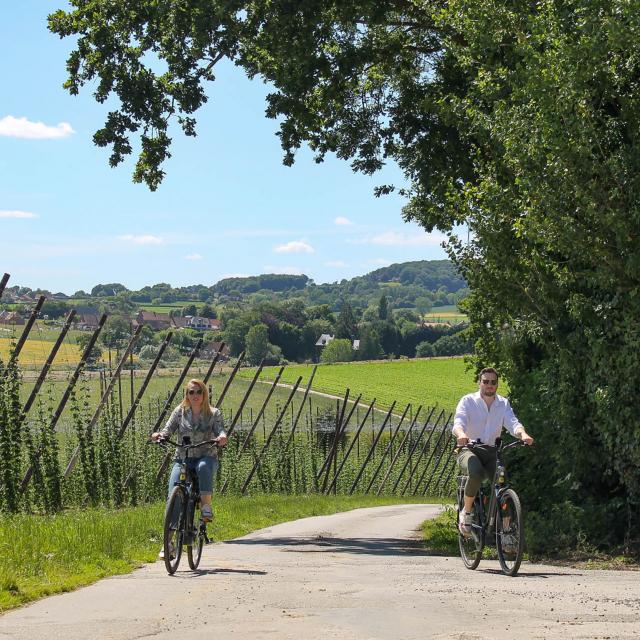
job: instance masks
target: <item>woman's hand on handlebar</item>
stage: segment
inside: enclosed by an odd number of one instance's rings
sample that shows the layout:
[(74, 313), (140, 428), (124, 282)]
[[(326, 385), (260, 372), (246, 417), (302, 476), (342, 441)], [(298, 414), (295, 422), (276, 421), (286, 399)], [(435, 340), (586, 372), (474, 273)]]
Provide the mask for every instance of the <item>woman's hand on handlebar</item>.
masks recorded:
[(161, 432), (153, 432), (150, 437), (153, 442), (159, 442), (164, 439)]
[(219, 435), (215, 440), (215, 441), (219, 447), (225, 446), (227, 443), (228, 439), (226, 435)]

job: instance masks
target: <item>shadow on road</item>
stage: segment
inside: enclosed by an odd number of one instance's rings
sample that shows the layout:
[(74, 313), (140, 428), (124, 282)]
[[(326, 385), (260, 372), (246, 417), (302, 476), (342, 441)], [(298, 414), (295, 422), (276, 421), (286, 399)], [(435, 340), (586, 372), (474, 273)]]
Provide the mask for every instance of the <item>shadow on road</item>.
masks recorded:
[[(535, 570), (528, 572), (521, 567), (517, 575), (517, 578), (541, 578), (545, 579), (557, 576), (575, 576), (579, 577), (581, 574), (558, 571), (539, 571)], [(481, 573), (501, 575), (503, 572), (499, 569), (483, 568), (485, 569), (477, 569), (476, 572)]]
[(224, 544), (281, 546), (291, 548), (282, 550), (297, 553), (312, 553), (335, 552), (379, 555), (404, 555), (408, 554), (425, 556), (433, 555), (423, 548), (419, 541), (413, 541), (401, 538), (342, 538), (319, 536), (313, 537), (285, 537), (238, 539), (224, 542)]
[(220, 568), (214, 568), (212, 569), (199, 569), (194, 571), (184, 572), (177, 572), (175, 575), (182, 578), (188, 577), (192, 577), (196, 578), (202, 576), (227, 573), (234, 574), (259, 575), (267, 575), (268, 572), (262, 570), (242, 569)]

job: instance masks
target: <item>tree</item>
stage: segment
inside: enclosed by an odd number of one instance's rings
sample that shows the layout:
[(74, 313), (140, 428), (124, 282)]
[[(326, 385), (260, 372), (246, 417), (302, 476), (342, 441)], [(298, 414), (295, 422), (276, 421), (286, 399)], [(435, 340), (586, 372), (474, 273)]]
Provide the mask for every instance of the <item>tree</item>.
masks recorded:
[[(96, 343), (92, 348), (89, 354), (86, 359), (87, 363), (92, 365), (97, 363), (101, 359), (102, 355), (102, 350)], [(88, 334), (83, 334), (77, 335), (75, 339), (81, 350), (84, 352), (92, 336)]]
[(415, 303), (416, 308), (419, 313), (421, 318), (432, 309), (432, 302), (429, 298), (425, 296), (420, 297), (416, 298)]
[[(634, 3), (575, 0), (569, 3), (507, 3), (488, 0), (443, 3), (366, 0), (359, 2), (264, 0), (248, 3), (198, 3), (183, 21), (175, 18), (184, 1), (118, 3), (96, 0), (88, 5), (75, 0), (71, 12), (58, 11), (50, 19), (50, 29), (62, 36), (79, 36), (77, 50), (70, 55), (68, 88), (73, 94), (90, 81), (100, 103), (113, 93), (123, 101), (94, 138), (97, 145), (113, 147), (110, 163), (117, 164), (137, 146), (128, 139), (132, 132), (141, 131), (141, 152), (133, 177), (156, 189), (162, 177), (161, 165), (168, 155), (167, 123), (174, 114), (187, 135), (194, 135), (193, 113), (207, 100), (202, 83), (213, 79), (213, 66), (225, 56), (276, 87), (267, 99), (267, 116), (279, 119), (285, 164), (291, 164), (300, 145), (307, 143), (320, 161), (328, 152), (350, 160), (354, 169), (372, 174), (391, 157), (406, 176), (404, 218), (448, 235), (448, 251), (472, 290), (468, 310), (477, 353), (476, 366), (497, 363), (509, 379), (512, 403), (543, 443), (563, 434), (563, 446), (533, 448), (530, 464), (515, 466), (532, 523), (567, 523), (567, 532), (583, 531), (589, 540), (620, 541), (640, 523), (640, 435), (637, 424), (636, 372), (640, 369), (640, 252), (640, 155), (638, 151), (640, 58), (637, 45), (640, 28)], [(408, 286), (420, 277), (408, 266), (397, 277)], [(575, 520), (552, 513), (570, 500)], [(394, 337), (389, 326), (380, 336), (386, 352)], [(469, 239), (456, 237), (458, 224), (473, 232)], [(528, 541), (553, 540), (540, 524), (541, 533)], [(449, 293), (445, 287), (433, 299), (445, 304)], [(380, 185), (377, 194), (391, 193), (394, 185)], [(554, 489), (539, 497), (541, 485)], [(599, 523), (615, 523), (605, 530)]]
[(383, 321), (388, 320), (389, 312), (388, 301), (385, 295), (383, 293), (379, 300), (378, 307), (378, 318)]
[[(182, 317), (191, 316), (197, 316), (198, 312), (197, 308), (195, 304), (191, 304), (182, 308), (181, 313)], [(210, 317), (208, 316), (202, 316), (205, 317)]]
[(109, 316), (106, 321), (102, 331), (99, 336), (99, 340), (105, 347), (117, 349), (124, 347), (130, 339), (131, 333), (130, 323), (121, 316)]
[(253, 365), (258, 365), (267, 354), (269, 348), (268, 335), (268, 329), (266, 325), (262, 324), (258, 324), (250, 328), (246, 336), (246, 357), (249, 363)]
[(364, 325), (360, 331), (360, 337), (359, 348), (356, 353), (357, 360), (372, 360), (379, 359), (382, 355), (382, 350), (378, 333), (372, 325)]
[(424, 341), (418, 344), (416, 348), (416, 354), (415, 352), (416, 357), (432, 357), (435, 355), (434, 346), (430, 342)]
[(353, 340), (357, 334), (357, 329), (352, 307), (348, 302), (344, 302), (343, 304), (335, 326), (335, 334), (336, 338), (341, 338)]
[[(206, 318), (215, 319), (217, 318), (217, 314), (214, 308), (210, 304), (206, 303), (202, 308), (200, 312), (200, 316)], [(196, 313), (192, 315), (198, 315), (196, 310)]]
[(324, 363), (347, 362), (351, 361), (353, 358), (353, 350), (351, 340), (345, 339), (333, 339), (329, 344), (324, 347), (320, 359), (320, 361)]

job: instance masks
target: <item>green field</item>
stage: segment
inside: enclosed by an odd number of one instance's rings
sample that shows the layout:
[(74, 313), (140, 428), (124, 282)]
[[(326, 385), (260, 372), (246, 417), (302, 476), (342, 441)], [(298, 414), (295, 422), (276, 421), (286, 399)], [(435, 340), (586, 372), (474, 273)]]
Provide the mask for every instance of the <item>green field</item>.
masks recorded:
[[(370, 403), (376, 397), (376, 406), (388, 409), (395, 399), (398, 407), (403, 407), (410, 402), (415, 408), (419, 405), (440, 407), (452, 412), (461, 396), (476, 389), (473, 372), (468, 369), (462, 357), (345, 363), (319, 365), (313, 383), (313, 391), (340, 396), (344, 396), (346, 388), (350, 388), (350, 397), (354, 398), (362, 392), (362, 402)], [(313, 365), (290, 365), (283, 372), (282, 383), (294, 384), (298, 376), (303, 376), (303, 386), (310, 377)], [(262, 377), (274, 378), (276, 367), (266, 367)], [(251, 370), (243, 370), (241, 375), (246, 376), (254, 375)]]

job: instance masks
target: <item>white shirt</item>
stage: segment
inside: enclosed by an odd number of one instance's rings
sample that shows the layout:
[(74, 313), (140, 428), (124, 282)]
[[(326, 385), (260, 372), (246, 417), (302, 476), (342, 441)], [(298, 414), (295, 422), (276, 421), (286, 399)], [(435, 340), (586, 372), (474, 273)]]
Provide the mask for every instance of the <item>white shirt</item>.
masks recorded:
[(504, 426), (515, 437), (515, 430), (522, 426), (515, 415), (507, 398), (496, 394), (490, 408), (488, 406), (479, 392), (466, 395), (460, 400), (457, 406), (454, 420), (453, 429), (460, 426), (471, 440), (479, 439), (486, 444), (493, 445), (496, 438), (499, 438)]

